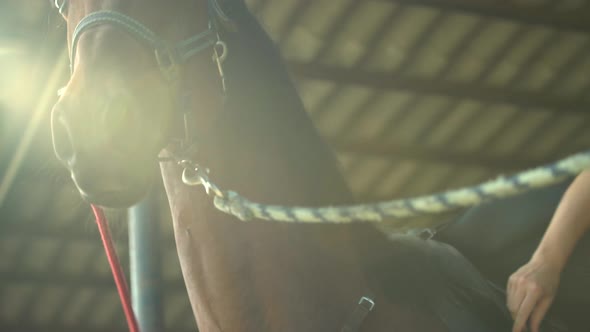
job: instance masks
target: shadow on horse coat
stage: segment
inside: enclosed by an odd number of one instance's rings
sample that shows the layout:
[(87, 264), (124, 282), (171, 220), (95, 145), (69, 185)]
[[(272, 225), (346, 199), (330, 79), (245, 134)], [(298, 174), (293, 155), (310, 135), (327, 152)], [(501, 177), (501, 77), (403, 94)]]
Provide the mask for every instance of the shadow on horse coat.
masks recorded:
[[(458, 251), (443, 243), (402, 236), (390, 239), (368, 224), (340, 225), (301, 225), (258, 222), (242, 223), (215, 210), (209, 197), (199, 188), (187, 187), (181, 180), (181, 168), (169, 162), (160, 166), (170, 205), (178, 252), (193, 311), (201, 332), (282, 331), (339, 331), (361, 296), (372, 297), (377, 304), (358, 331), (451, 332), (477, 332), (510, 331), (512, 321), (505, 307), (503, 292), (489, 282)], [(237, 191), (253, 200), (271, 204), (298, 205), (327, 205), (352, 203), (352, 199), (333, 154), (317, 133), (302, 104), (274, 45), (241, 1), (225, 1), (224, 8), (237, 25), (238, 31), (221, 33), (229, 48), (229, 55), (224, 65), (227, 78), (227, 95), (222, 106), (219, 77), (208, 56), (193, 59), (183, 69), (180, 87), (191, 92), (189, 102), (194, 120), (191, 124), (199, 140), (198, 161), (211, 169), (211, 176), (219, 186)], [(90, 91), (100, 97), (102, 86), (108, 92), (113, 86), (98, 81), (117, 74), (117, 69), (125, 69), (127, 76), (118, 78), (127, 96), (152, 96), (152, 77), (133, 72), (148, 64), (144, 57), (136, 61), (138, 46), (107, 29), (80, 42), (78, 65), (59, 103), (64, 107), (84, 106)], [(163, 2), (136, 0), (110, 8), (111, 2), (71, 3), (68, 13), (69, 33), (80, 18), (98, 9), (118, 9), (149, 24), (188, 25), (195, 20), (192, 10), (203, 9), (204, 2), (178, 1), (178, 11)], [(70, 110), (58, 115), (69, 131), (55, 144), (67, 144), (66, 149), (56, 146), (73, 174), (80, 174), (74, 161), (80, 146), (86, 147), (83, 156), (95, 162), (89, 170), (100, 170), (113, 161), (99, 153), (120, 149), (116, 142), (90, 140), (91, 144), (74, 144), (86, 139), (83, 125), (85, 108), (72, 115)], [(86, 176), (85, 187), (80, 189), (87, 201), (100, 196), (104, 206), (119, 195), (125, 203), (138, 198), (137, 193), (146, 188), (144, 176), (136, 177), (135, 182), (126, 182), (132, 195), (118, 187), (115, 195), (107, 188), (133, 172), (138, 162), (126, 167), (130, 153), (118, 153), (118, 167)], [(147, 153), (165, 147), (151, 136), (170, 136), (172, 132), (156, 132), (139, 127), (130, 142), (143, 142), (140, 161), (145, 162)], [(138, 99), (146, 126), (161, 121), (168, 123), (177, 115), (167, 107), (159, 108)], [(171, 30), (157, 25), (155, 31), (187, 32), (186, 26)], [(544, 331), (559, 331), (554, 325), (544, 324)], [(130, 77), (144, 77), (141, 85), (136, 81), (126, 81)], [(102, 66), (104, 59), (118, 59), (109, 66)], [(142, 65), (118, 68), (134, 61)], [(93, 68), (102, 68), (100, 75), (94, 75)], [(105, 56), (89, 56), (100, 50)], [(100, 43), (117, 47), (103, 49)], [(153, 13), (173, 13), (169, 16), (160, 16)], [(105, 44), (106, 37), (118, 39)], [(164, 149), (162, 155), (170, 155), (170, 149)]]

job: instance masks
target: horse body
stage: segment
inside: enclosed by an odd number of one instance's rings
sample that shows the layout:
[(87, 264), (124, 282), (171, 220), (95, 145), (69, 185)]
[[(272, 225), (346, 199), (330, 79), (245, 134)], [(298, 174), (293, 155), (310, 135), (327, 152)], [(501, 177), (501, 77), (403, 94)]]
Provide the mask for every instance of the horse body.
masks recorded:
[[(173, 162), (162, 162), (161, 171), (169, 200), (182, 270), (199, 328), (204, 332), (231, 331), (340, 331), (362, 296), (371, 297), (377, 305), (357, 331), (460, 332), (509, 331), (511, 322), (501, 294), (460, 254), (449, 245), (407, 237), (388, 238), (368, 224), (336, 225), (306, 225), (278, 224), (256, 221), (243, 223), (214, 209), (211, 199), (199, 188), (187, 187), (181, 180), (181, 168)], [(296, 205), (330, 205), (351, 203), (352, 199), (331, 152), (319, 136), (307, 115), (275, 47), (241, 1), (226, 3), (226, 10), (237, 26), (237, 31), (222, 34), (230, 51), (224, 68), (227, 78), (227, 95), (223, 98), (219, 74), (209, 54), (198, 56), (186, 64), (177, 88), (190, 92), (184, 99), (193, 119), (189, 124), (197, 139), (199, 152), (191, 157), (211, 170), (211, 176), (222, 188), (230, 188), (253, 200), (271, 204)], [(145, 188), (145, 178), (134, 174), (134, 168), (148, 160), (156, 161), (155, 151), (164, 147), (163, 138), (169, 136), (176, 110), (141, 100), (141, 95), (163, 95), (163, 83), (142, 72), (132, 76), (144, 77), (140, 84), (125, 77), (118, 88), (131, 95), (136, 94), (147, 129), (134, 131), (130, 140), (147, 146), (137, 147), (132, 165), (124, 168), (126, 157), (119, 146), (83, 134), (82, 113), (73, 116), (58, 107), (84, 105), (83, 97), (96, 92), (91, 86), (83, 86), (89, 77), (107, 77), (113, 70), (94, 76), (86, 58), (100, 63), (108, 56), (88, 57), (91, 52), (107, 52), (98, 43), (112, 33), (101, 31), (81, 41), (73, 76), (53, 115), (63, 127), (54, 127), (54, 131), (65, 130), (64, 138), (72, 141), (63, 148), (63, 138), (54, 141), (58, 155), (70, 168), (78, 186), (87, 200), (104, 204), (106, 195), (126, 201), (138, 199), (137, 190), (113, 189), (111, 184), (129, 176), (136, 180), (124, 184)], [(205, 20), (202, 10), (194, 23), (190, 18), (194, 13), (179, 10), (170, 14), (166, 25), (156, 30), (174, 41), (199, 31)], [(102, 177), (111, 176), (111, 181), (80, 180), (80, 157), (93, 155), (92, 160), (99, 161), (100, 152), (117, 150), (116, 168), (108, 165), (113, 161), (106, 158), (100, 163), (107, 171), (89, 168)], [(129, 1), (124, 5), (104, 1), (98, 9), (138, 10), (138, 18), (158, 26), (164, 18), (144, 10), (149, 3)], [(73, 3), (68, 12), (69, 26), (97, 8), (90, 5), (75, 9)], [(130, 38), (117, 44), (120, 58), (113, 68), (118, 68), (129, 50), (137, 50)], [(180, 1), (179, 8), (203, 9), (205, 1)], [(176, 151), (171, 147), (162, 150), (162, 157), (170, 157)], [(163, 7), (162, 3), (150, 2), (148, 6)], [(156, 133), (154, 124), (165, 123)], [(93, 107), (87, 113), (101, 112)], [(140, 63), (149, 63), (142, 55)]]
[[(383, 294), (366, 293), (372, 290), (361, 268), (360, 260), (365, 258), (354, 247), (357, 242), (352, 236), (352, 230), (333, 227), (303, 227), (257, 223), (243, 224), (214, 210), (210, 203), (210, 198), (197, 191), (189, 189), (178, 180), (178, 171), (164, 167), (163, 171), (167, 190), (170, 195), (170, 202), (174, 223), (176, 242), (185, 279), (200, 331), (339, 331), (347, 317), (354, 309), (359, 298), (364, 295), (370, 295), (380, 307), (366, 319), (366, 329), (373, 331), (386, 331), (395, 326), (413, 331), (437, 331), (431, 316), (410, 311), (405, 305), (394, 307)], [(382, 237), (367, 231), (366, 241), (384, 241)]]
[[(404, 238), (389, 240), (370, 225), (321, 225), (307, 226), (252, 222), (244, 224), (213, 209), (210, 198), (199, 189), (189, 189), (181, 182), (178, 167), (167, 163), (162, 169), (172, 212), (179, 255), (199, 326), (205, 331), (339, 331), (361, 296), (368, 295), (378, 304), (378, 309), (369, 316), (363, 327), (365, 331), (389, 331), (396, 329), (411, 331), (445, 331), (451, 327), (455, 331), (490, 331), (499, 326), (509, 327), (509, 318), (500, 299), (458, 253), (442, 245)], [(316, 132), (288, 78), (277, 51), (260, 27), (244, 10), (236, 18), (240, 31), (225, 38), (231, 52), (225, 65), (228, 93), (225, 108), (212, 111), (219, 115), (202, 139), (199, 161), (212, 170), (211, 175), (220, 186), (238, 191), (254, 200), (274, 204), (303, 205), (351, 204), (352, 199), (331, 153)], [(483, 304), (486, 311), (461, 314), (466, 308), (449, 304), (463, 301)], [(480, 281), (471, 283), (473, 295), (469, 300), (458, 297), (465, 280)], [(468, 274), (459, 282), (462, 271)], [(447, 269), (449, 262), (456, 270)], [(481, 319), (488, 315), (495, 319)]]
[[(358, 245), (387, 247), (388, 243), (386, 238), (368, 225), (336, 226), (324, 225), (306, 226), (253, 222), (244, 224), (215, 210), (209, 197), (199, 188), (189, 188), (182, 182), (178, 167), (173, 164), (162, 164), (162, 173), (170, 202), (179, 254), (199, 325), (205, 331), (339, 331), (361, 297), (370, 294), (379, 305), (378, 310), (406, 329), (409, 325), (402, 323), (408, 320), (415, 320), (416, 326), (425, 325), (421, 330), (436, 331), (426, 315), (405, 315), (403, 310), (388, 310), (387, 300), (381, 295), (375, 296), (362, 270), (362, 262), (368, 260), (358, 250)], [(276, 51), (255, 22), (243, 20), (240, 25), (241, 34), (227, 40), (230, 52), (226, 65), (228, 92), (225, 109), (209, 110), (219, 115), (203, 136), (199, 160), (211, 169), (211, 175), (220, 186), (229, 187), (255, 199), (271, 203), (306, 205), (343, 204), (353, 201), (343, 179), (338, 172), (334, 158), (315, 131), (287, 77)], [(365, 323), (376, 331), (392, 325), (378, 323), (381, 315), (372, 313)], [(366, 235), (359, 241), (359, 234)]]

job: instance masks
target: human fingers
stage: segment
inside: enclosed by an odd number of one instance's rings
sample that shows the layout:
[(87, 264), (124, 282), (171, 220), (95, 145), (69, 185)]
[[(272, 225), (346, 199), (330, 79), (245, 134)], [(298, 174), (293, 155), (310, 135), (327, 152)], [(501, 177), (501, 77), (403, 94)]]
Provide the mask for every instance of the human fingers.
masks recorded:
[(508, 306), (509, 299), (512, 293), (513, 294), (515, 291), (515, 283), (513, 278), (514, 276), (514, 274), (510, 276), (507, 283), (506, 292), (506, 299), (507, 303), (506, 303)]
[(545, 315), (550, 307), (552, 303), (553, 298), (549, 297), (544, 297), (546, 298), (541, 299), (532, 312), (530, 320), (530, 324), (532, 332), (539, 332), (541, 324)]
[(523, 332), (530, 315), (538, 302), (540, 298), (540, 292), (529, 288), (520, 306), (517, 310), (516, 316), (514, 319), (513, 332)]
[(507, 307), (511, 314), (514, 320), (518, 311), (526, 295), (526, 289), (523, 284), (522, 278), (515, 274), (511, 276), (509, 280), (509, 284), (507, 294)]

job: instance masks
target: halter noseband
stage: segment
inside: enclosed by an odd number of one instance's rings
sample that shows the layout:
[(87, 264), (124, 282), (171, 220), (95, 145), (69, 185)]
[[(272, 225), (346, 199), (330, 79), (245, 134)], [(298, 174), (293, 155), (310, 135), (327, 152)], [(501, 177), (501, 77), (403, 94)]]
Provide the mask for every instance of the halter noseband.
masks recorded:
[[(70, 56), (70, 71), (73, 72), (76, 58), (78, 42), (83, 32), (100, 25), (109, 24), (126, 31), (138, 41), (154, 50), (159, 67), (168, 79), (176, 79), (176, 65), (186, 61), (193, 56), (213, 46), (219, 46), (221, 50), (221, 55), (216, 48), (217, 61), (222, 61), (225, 56), (227, 49), (226, 45), (219, 37), (217, 30), (218, 23), (229, 24), (230, 20), (221, 8), (216, 0), (208, 0), (210, 22), (207, 30), (192, 37), (186, 39), (172, 46), (157, 35), (148, 27), (131, 17), (119, 12), (108, 10), (103, 10), (91, 13), (80, 20), (73, 32)], [(68, 0), (55, 0), (55, 5), (62, 15), (68, 4)]]

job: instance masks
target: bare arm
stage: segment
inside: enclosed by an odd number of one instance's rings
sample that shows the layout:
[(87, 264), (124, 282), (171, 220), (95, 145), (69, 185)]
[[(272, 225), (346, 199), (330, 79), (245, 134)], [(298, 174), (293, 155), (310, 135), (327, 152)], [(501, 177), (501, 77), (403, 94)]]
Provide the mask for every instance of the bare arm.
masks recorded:
[(584, 171), (572, 183), (564, 195), (540, 244), (533, 256), (533, 259), (541, 259), (551, 263), (561, 271), (567, 263), (569, 257), (580, 238), (590, 229), (590, 171)]
[(542, 320), (554, 299), (559, 283), (561, 273), (580, 238), (590, 230), (590, 171), (585, 171), (574, 180), (564, 195), (558, 207), (544, 236), (529, 262), (516, 271), (509, 279), (507, 290), (507, 305), (515, 320), (512, 332), (520, 332), (524, 330), (526, 324), (529, 320), (532, 332), (538, 332)]

